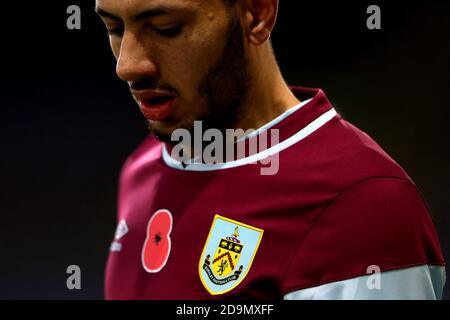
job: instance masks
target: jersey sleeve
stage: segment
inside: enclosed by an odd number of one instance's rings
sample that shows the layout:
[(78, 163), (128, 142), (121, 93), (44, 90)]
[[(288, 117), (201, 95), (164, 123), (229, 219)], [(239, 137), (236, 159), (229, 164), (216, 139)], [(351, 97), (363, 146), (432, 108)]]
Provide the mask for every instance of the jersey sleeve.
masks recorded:
[(284, 300), (438, 300), (442, 298), (443, 289), (445, 282), (445, 267), (437, 266), (423, 265), (419, 266), (397, 269), (358, 277), (350, 279), (325, 284), (315, 287), (303, 289), (291, 292), (284, 296)]
[[(409, 179), (376, 177), (359, 182), (341, 194), (323, 210), (311, 227), (305, 238), (299, 243), (283, 281), (282, 290), (286, 298), (298, 298), (315, 296), (324, 299), (333, 299), (337, 297), (353, 299), (374, 297), (378, 299), (407, 298), (411, 292), (405, 284), (405, 280), (415, 282), (418, 290), (423, 292), (416, 294), (413, 298), (433, 296), (424, 291), (434, 290), (433, 281), (441, 282), (446, 280), (430, 279), (431, 285), (426, 278), (433, 274), (441, 274), (445, 265), (434, 224), (430, 211), (414, 184)], [(383, 276), (379, 280), (386, 280), (384, 291), (362, 290), (367, 284), (367, 279), (375, 269)], [(428, 272), (394, 272), (409, 270), (422, 265)], [(430, 266), (442, 267), (439, 272), (429, 273)], [(322, 289), (320, 294), (310, 294), (318, 289)], [(428, 289), (420, 283), (428, 283)], [(398, 277), (398, 282), (392, 281)], [(350, 295), (344, 292), (353, 292)], [(309, 291), (301, 291), (309, 288)]]

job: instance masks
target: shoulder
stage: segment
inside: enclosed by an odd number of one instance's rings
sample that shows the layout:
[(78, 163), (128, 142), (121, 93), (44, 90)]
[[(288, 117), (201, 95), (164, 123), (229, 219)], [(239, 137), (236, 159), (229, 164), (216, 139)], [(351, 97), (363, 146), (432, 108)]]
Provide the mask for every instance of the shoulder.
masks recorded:
[(336, 170), (343, 171), (356, 181), (360, 181), (366, 178), (380, 176), (384, 177), (409, 178), (401, 166), (368, 134), (354, 125), (339, 117), (337, 121), (332, 125), (327, 133), (328, 137), (328, 153), (334, 163)]
[(411, 180), (403, 168), (373, 139), (363, 131), (338, 116), (325, 126), (303, 141), (297, 144), (291, 149), (281, 153), (279, 169), (281, 178), (292, 182), (288, 185), (296, 183), (302, 187), (307, 187), (308, 192), (320, 194), (320, 199), (326, 199), (327, 203), (356, 185), (370, 179), (383, 178), (390, 179)]
[(436, 265), (444, 265), (438, 238), (431, 215), (426, 204), (414, 184), (408, 178), (386, 177), (369, 177), (351, 186), (340, 194), (324, 208), (297, 249), (285, 278), (284, 285), (285, 290), (311, 287), (365, 275), (371, 266), (375, 266), (382, 271), (386, 271), (427, 264)]

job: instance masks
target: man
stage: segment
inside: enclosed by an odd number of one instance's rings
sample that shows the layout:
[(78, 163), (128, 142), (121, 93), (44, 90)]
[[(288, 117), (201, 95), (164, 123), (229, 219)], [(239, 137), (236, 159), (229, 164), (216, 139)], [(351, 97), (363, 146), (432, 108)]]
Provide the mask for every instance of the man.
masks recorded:
[[(269, 39), (276, 20), (278, 0), (96, 0), (96, 10), (107, 27), (112, 50), (117, 60), (117, 75), (128, 84), (133, 96), (147, 120), (151, 134), (128, 159), (121, 174), (118, 208), (118, 224), (106, 271), (106, 299), (224, 299), (231, 298), (278, 299), (440, 299), (445, 279), (444, 262), (431, 215), (416, 186), (402, 169), (367, 135), (346, 121), (336, 112), (322, 90), (286, 86), (276, 62)], [(230, 129), (242, 132), (229, 141)], [(216, 143), (212, 153), (209, 143)]]

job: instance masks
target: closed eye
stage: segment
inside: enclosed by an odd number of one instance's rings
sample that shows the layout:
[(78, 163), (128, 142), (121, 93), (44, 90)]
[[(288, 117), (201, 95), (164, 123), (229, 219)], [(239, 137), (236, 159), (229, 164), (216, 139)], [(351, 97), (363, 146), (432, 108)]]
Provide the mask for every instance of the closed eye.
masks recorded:
[[(153, 31), (159, 35), (165, 37), (174, 37), (180, 34), (183, 28), (182, 24), (163, 28), (151, 27), (152, 31)], [(107, 29), (107, 32), (108, 36), (123, 36), (124, 31), (124, 27), (119, 27), (115, 28)]]
[(117, 28), (107, 29), (107, 32), (108, 36), (122, 36), (124, 31), (123, 27), (119, 27)]
[(178, 36), (181, 32), (183, 28), (183, 25), (179, 24), (174, 26), (163, 28), (152, 27), (152, 30), (159, 35), (165, 37), (173, 37)]

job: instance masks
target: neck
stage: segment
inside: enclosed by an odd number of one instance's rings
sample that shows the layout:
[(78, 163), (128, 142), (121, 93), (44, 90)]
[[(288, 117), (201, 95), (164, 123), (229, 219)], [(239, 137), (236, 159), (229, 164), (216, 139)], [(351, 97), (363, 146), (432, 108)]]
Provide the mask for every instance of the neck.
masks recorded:
[[(266, 43), (265, 45), (254, 49), (250, 68), (252, 76), (252, 83), (245, 102), (241, 108), (241, 112), (237, 121), (230, 129), (242, 129), (246, 131), (249, 129), (257, 129), (266, 124), (291, 108), (302, 102), (294, 96), (284, 80), (277, 64), (270, 44)], [(189, 144), (181, 146), (188, 158), (194, 158), (195, 152), (190, 140)], [(204, 149), (199, 144), (199, 149)]]
[(251, 62), (252, 84), (245, 103), (241, 108), (243, 112), (238, 121), (235, 125), (233, 129), (256, 129), (269, 122), (289, 109), (302, 102), (296, 98), (289, 88), (284, 80), (277, 64), (270, 44), (266, 43), (258, 48), (251, 48), (250, 53), (252, 57)]

